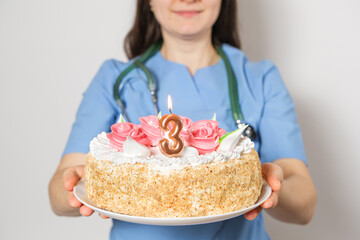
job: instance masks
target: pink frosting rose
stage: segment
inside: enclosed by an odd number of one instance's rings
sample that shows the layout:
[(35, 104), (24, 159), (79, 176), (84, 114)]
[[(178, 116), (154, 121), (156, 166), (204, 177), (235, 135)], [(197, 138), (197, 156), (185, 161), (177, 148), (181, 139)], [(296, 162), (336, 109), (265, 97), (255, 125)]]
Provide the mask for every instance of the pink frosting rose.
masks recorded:
[(203, 154), (208, 153), (215, 151), (219, 144), (219, 138), (226, 133), (224, 129), (218, 127), (218, 122), (213, 120), (202, 120), (194, 123), (190, 126), (188, 130), (189, 134), (189, 140), (188, 145), (196, 148), (199, 152), (199, 154)]
[(146, 135), (150, 142), (150, 145), (153, 146), (158, 146), (159, 141), (164, 137), (164, 133), (161, 130), (159, 126), (159, 121), (158, 116), (149, 116), (145, 117), (140, 117), (139, 119), (141, 123), (140, 125), (143, 131)]
[(180, 116), (181, 119), (183, 123), (183, 128), (180, 134), (180, 135), (185, 142), (185, 145), (190, 145), (188, 144), (190, 140), (190, 135), (188, 131), (188, 130), (193, 123), (191, 119), (183, 116)]
[(110, 141), (110, 145), (111, 147), (116, 149), (119, 151), (123, 151), (123, 144), (125, 141), (127, 136), (129, 136), (136, 141), (141, 144), (147, 146), (151, 145), (150, 144), (149, 140), (146, 135), (141, 128), (137, 125), (132, 123), (126, 122), (122, 123), (118, 123), (114, 124), (110, 127), (112, 132), (107, 134), (107, 137)]

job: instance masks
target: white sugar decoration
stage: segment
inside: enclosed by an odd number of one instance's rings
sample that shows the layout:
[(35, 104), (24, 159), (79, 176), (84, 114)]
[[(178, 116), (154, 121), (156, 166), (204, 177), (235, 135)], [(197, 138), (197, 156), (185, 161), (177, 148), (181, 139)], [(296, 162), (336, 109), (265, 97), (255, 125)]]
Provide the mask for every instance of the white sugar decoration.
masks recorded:
[(135, 140), (128, 136), (124, 143), (123, 144), (123, 150), (125, 154), (127, 154), (131, 156), (140, 157), (149, 157), (150, 155), (150, 150), (145, 146), (135, 141)]
[(118, 120), (118, 123), (122, 123), (126, 122), (125, 119), (124, 119), (122, 114), (120, 114), (120, 116)]
[(239, 141), (242, 136), (243, 131), (247, 128), (248, 125), (244, 125), (240, 128), (238, 129), (225, 135), (221, 138), (221, 141), (219, 146), (217, 150), (217, 152), (230, 152), (234, 150), (237, 145)]

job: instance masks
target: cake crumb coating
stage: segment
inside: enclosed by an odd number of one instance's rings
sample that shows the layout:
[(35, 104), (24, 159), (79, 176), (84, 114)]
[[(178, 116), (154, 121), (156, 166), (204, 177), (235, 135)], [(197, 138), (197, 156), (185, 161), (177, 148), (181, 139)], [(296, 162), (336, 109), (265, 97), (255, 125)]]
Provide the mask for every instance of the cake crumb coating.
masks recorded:
[(97, 207), (114, 212), (134, 216), (172, 218), (193, 217), (215, 215), (235, 211), (252, 206), (258, 199), (262, 186), (262, 178), (261, 165), (257, 152), (253, 149), (251, 153), (244, 153), (241, 158), (224, 162), (210, 163), (193, 166), (188, 166), (181, 169), (174, 169), (164, 173), (151, 168), (146, 164), (115, 164), (108, 160), (97, 160), (89, 152), (85, 166), (85, 184), (88, 197)]

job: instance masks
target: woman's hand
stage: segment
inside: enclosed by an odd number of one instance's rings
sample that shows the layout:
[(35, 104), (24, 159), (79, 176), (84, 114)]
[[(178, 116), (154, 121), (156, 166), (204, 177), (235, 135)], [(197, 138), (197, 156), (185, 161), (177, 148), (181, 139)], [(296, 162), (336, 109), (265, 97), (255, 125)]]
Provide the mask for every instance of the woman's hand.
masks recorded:
[[(79, 211), (81, 215), (86, 216), (91, 216), (94, 212), (94, 211), (85, 205), (82, 204), (75, 196), (73, 192), (73, 189), (76, 185), (80, 179), (84, 177), (84, 165), (79, 165), (77, 166), (68, 168), (64, 171), (63, 176), (63, 181), (65, 189), (69, 192), (68, 193), (67, 200), (69, 205), (74, 208), (79, 208)], [(108, 217), (101, 214), (99, 214), (102, 218), (107, 219)]]
[(245, 214), (245, 218), (249, 220), (255, 219), (260, 213), (262, 209), (266, 209), (268, 214), (278, 220), (289, 223), (302, 224), (308, 224), (311, 220), (315, 211), (317, 196), (316, 191), (306, 164), (302, 160), (291, 158), (276, 159), (273, 163), (268, 163), (262, 164), (262, 169), (263, 177), (268, 183), (272, 190), (271, 196), (259, 207)]
[[(86, 154), (82, 153), (71, 153), (64, 156), (61, 161), (49, 184), (49, 193), (50, 203), (53, 211), (56, 215), (63, 216), (91, 216), (94, 211), (81, 203), (74, 195), (73, 189), (80, 179), (84, 177), (84, 165), (86, 161)], [(103, 218), (109, 218), (101, 214), (98, 214)]]
[(266, 163), (262, 164), (262, 173), (263, 177), (268, 183), (272, 190), (272, 192), (269, 198), (258, 207), (255, 209), (249, 212), (244, 215), (247, 220), (253, 220), (261, 213), (262, 209), (267, 209), (274, 208), (278, 205), (279, 196), (283, 180), (284, 179), (283, 175), (283, 170), (280, 166), (275, 163)]

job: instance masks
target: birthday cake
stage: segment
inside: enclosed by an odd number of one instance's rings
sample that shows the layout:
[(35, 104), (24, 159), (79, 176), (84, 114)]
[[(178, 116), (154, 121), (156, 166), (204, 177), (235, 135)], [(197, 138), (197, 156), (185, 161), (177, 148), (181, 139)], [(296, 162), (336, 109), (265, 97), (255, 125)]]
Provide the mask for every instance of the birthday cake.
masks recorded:
[(114, 212), (133, 216), (177, 218), (216, 215), (231, 212), (252, 206), (257, 200), (260, 194), (262, 183), (261, 165), (258, 155), (254, 149), (254, 143), (242, 135), (246, 126), (229, 133), (219, 127), (217, 120), (203, 120), (195, 122), (185, 117), (169, 118), (172, 114), (161, 117), (156, 116), (140, 117), (140, 126), (132, 123), (121, 121), (111, 126), (111, 133), (102, 132), (92, 140), (85, 167), (85, 184), (88, 197), (97, 207)]

